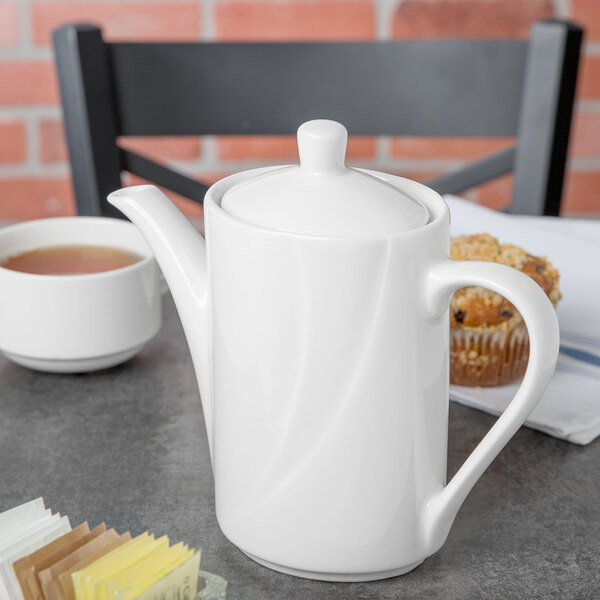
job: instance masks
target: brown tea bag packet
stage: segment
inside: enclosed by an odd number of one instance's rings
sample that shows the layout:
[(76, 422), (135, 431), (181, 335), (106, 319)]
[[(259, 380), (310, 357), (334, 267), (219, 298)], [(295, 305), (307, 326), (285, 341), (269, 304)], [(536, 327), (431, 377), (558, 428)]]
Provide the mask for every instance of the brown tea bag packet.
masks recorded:
[(68, 569), (59, 576), (59, 583), (64, 593), (63, 600), (75, 600), (75, 595), (72, 577), (71, 578), (72, 573), (84, 568), (109, 552), (131, 540), (131, 535), (129, 532), (125, 532), (116, 540), (108, 545), (103, 549), (95, 554), (90, 555)]
[(38, 577), (39, 572), (46, 569), (69, 555), (76, 550), (102, 534), (106, 531), (106, 525), (103, 523), (90, 531), (82, 537), (63, 546), (51, 555), (37, 562), (33, 567), (30, 573), (28, 582), (31, 593), (29, 597), (25, 596), (25, 600), (44, 600), (43, 592)]
[(77, 549), (68, 556), (38, 573), (38, 580), (42, 588), (45, 600), (67, 600), (70, 587), (72, 598), (74, 596), (70, 574), (83, 567), (132, 538), (128, 532), (120, 536), (114, 529), (109, 529)]
[(31, 583), (33, 578), (35, 586), (37, 582), (34, 572), (35, 566), (38, 562), (45, 559), (61, 549), (68, 546), (77, 541), (90, 532), (87, 521), (69, 532), (59, 537), (53, 541), (34, 552), (14, 562), (13, 567), (17, 580), (20, 586), (25, 600), (33, 600), (38, 597), (32, 589)]

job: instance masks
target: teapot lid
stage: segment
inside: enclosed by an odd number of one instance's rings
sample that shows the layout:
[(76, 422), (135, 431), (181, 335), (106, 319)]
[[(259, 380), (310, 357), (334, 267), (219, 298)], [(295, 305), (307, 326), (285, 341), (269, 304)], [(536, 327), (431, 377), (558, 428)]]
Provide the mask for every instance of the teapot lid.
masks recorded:
[(312, 120), (301, 125), (297, 133), (300, 165), (277, 168), (243, 181), (229, 189), (222, 198), (221, 207), (230, 214), (249, 223), (272, 229), (296, 233), (329, 236), (353, 236), (394, 234), (425, 225), (429, 217), (427, 209), (416, 199), (396, 186), (371, 175), (345, 166), (347, 131), (340, 123), (328, 120)]

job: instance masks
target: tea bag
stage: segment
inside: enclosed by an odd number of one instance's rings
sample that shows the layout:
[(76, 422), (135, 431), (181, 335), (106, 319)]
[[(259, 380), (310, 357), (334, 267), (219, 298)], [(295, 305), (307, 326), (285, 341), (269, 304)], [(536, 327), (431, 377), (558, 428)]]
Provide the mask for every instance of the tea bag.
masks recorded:
[(69, 547), (72, 542), (78, 540), (89, 532), (89, 527), (87, 522), (78, 526), (68, 533), (61, 536), (33, 553), (22, 558), (13, 563), (13, 569), (16, 577), (20, 585), (25, 600), (31, 600), (44, 597), (36, 593), (37, 589), (37, 578), (35, 572), (35, 566), (45, 559), (53, 555), (62, 548)]
[(144, 566), (152, 563), (169, 550), (169, 541), (166, 535), (152, 542), (151, 549), (144, 557), (138, 560), (132, 557), (135, 562), (123, 568), (123, 562), (110, 571), (106, 572), (98, 580), (95, 586), (93, 596), (94, 600), (108, 600), (111, 596), (112, 591), (115, 587), (117, 580), (121, 577), (125, 577), (137, 571)]
[(11, 539), (5, 540), (0, 550), (0, 577), (3, 581), (8, 598), (15, 600), (23, 600), (23, 595), (18, 581), (12, 568), (13, 563), (19, 559), (35, 551), (71, 530), (69, 519), (56, 514), (49, 517), (43, 517), (34, 522), (36, 526), (32, 528), (27, 528), (26, 533), (16, 535)]
[(195, 551), (186, 560), (166, 575), (154, 583), (145, 590), (135, 596), (130, 596), (128, 599), (135, 597), (136, 600), (162, 600), (165, 598), (194, 598), (197, 592), (198, 573), (200, 562), (200, 551)]
[(43, 590), (38, 576), (40, 572), (56, 564), (77, 550), (106, 532), (106, 526), (102, 523), (83, 537), (64, 548), (51, 557), (36, 564), (34, 571), (35, 582), (33, 585), (36, 595), (34, 600), (45, 600)]
[(145, 532), (117, 549), (110, 552), (103, 557), (84, 569), (73, 573), (72, 577), (76, 600), (99, 600), (96, 595), (96, 585), (101, 586), (102, 581), (114, 575), (136, 563), (152, 551), (156, 543), (153, 536)]
[(19, 523), (25, 524), (30, 522), (44, 513), (45, 509), (43, 498), (41, 497), (0, 513), (0, 539), (4, 539), (3, 530), (5, 527)]
[(50, 519), (54, 517), (53, 516), (50, 509), (45, 509), (38, 515), (26, 520), (16, 520), (11, 522), (0, 530), (0, 550), (4, 547), (14, 543), (19, 539), (24, 538), (32, 532), (38, 529)]
[(190, 558), (195, 553), (181, 542), (165, 550), (158, 556), (147, 561), (143, 561), (134, 568), (114, 580), (109, 588), (109, 600), (132, 600), (171, 572)]
[[(16, 507), (7, 510), (0, 513), (0, 545), (13, 538), (16, 532), (38, 518), (46, 511), (43, 499), (41, 497)], [(3, 578), (0, 576), (0, 598), (9, 598), (9, 593), (5, 586)]]
[(71, 573), (87, 566), (112, 550), (129, 541), (131, 537), (128, 532), (120, 536), (114, 529), (109, 529), (86, 543), (64, 558), (51, 566), (38, 572), (38, 580), (43, 592), (45, 600), (65, 600), (69, 598), (74, 599), (71, 577)]
[(108, 598), (112, 598), (116, 590), (118, 590), (127, 585), (129, 581), (134, 580), (138, 577), (140, 572), (148, 565), (155, 564), (169, 550), (168, 543), (168, 539), (165, 538), (167, 543), (164, 543), (158, 546), (143, 559), (139, 561), (129, 568), (117, 574), (113, 577), (104, 581), (105, 594)]
[(149, 573), (155, 573), (172, 552), (173, 548), (167, 544), (160, 547), (145, 558), (134, 565), (130, 568), (116, 576), (107, 582), (106, 586), (108, 593), (108, 598), (112, 599), (121, 592), (135, 587), (147, 577)]

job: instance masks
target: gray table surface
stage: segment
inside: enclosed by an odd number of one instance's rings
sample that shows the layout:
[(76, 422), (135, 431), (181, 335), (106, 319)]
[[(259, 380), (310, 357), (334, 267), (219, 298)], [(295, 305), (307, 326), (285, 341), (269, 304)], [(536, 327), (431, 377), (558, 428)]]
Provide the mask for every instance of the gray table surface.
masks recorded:
[[(300, 579), (270, 571), (246, 557), (222, 535), (215, 518), (212, 479), (199, 396), (186, 343), (171, 298), (165, 298), (164, 326), (158, 336), (127, 364), (93, 374), (69, 376), (34, 373), (0, 358), (0, 511), (42, 495), (47, 506), (70, 517), (73, 525), (87, 519), (92, 526), (102, 522), (137, 535), (145, 529), (203, 549), (202, 568), (223, 575), (229, 582), (229, 599), (321, 598), (335, 599), (390, 598), (457, 599), (494, 598), (600, 598), (600, 440), (582, 448), (525, 428), (520, 430), (476, 485), (460, 511), (445, 546), (415, 570), (399, 578), (365, 584), (332, 584)], [(452, 403), (450, 413), (449, 473), (453, 473), (493, 423), (493, 417)]]

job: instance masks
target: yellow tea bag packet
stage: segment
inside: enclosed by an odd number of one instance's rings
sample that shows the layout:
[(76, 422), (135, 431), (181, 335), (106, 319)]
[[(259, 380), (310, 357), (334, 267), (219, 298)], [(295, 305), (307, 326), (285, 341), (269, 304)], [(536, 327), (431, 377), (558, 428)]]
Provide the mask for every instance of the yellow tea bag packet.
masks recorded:
[(142, 592), (135, 596), (135, 600), (158, 600), (193, 599), (197, 592), (197, 588), (198, 574), (200, 562), (200, 551), (194, 552), (182, 563)]
[(73, 573), (72, 577), (76, 600), (95, 600), (95, 589), (97, 584), (131, 566), (143, 558), (152, 550), (155, 543), (154, 537), (146, 532), (114, 550), (84, 569)]
[(52, 565), (38, 572), (38, 581), (42, 589), (45, 600), (66, 600), (67, 597), (59, 581), (60, 575), (71, 570), (82, 568), (94, 560), (131, 538), (128, 533), (123, 541), (120, 541), (120, 536), (113, 528), (94, 537), (75, 550), (70, 554)]
[(76, 542), (86, 535), (90, 530), (87, 522), (81, 524), (71, 531), (63, 535), (36, 551), (14, 562), (12, 566), (22, 591), (25, 600), (44, 600), (37, 579), (36, 566), (40, 563), (55, 555), (58, 551), (71, 547), (72, 543)]
[[(179, 552), (155, 571), (146, 575), (143, 582), (130, 590), (128, 594), (118, 598), (121, 600), (132, 600), (139, 597), (143, 593), (191, 558), (194, 553), (194, 549), (188, 549), (187, 546), (182, 546)], [(184, 585), (182, 589), (186, 590)]]
[(135, 598), (142, 592), (186, 560), (193, 552), (181, 542), (140, 563), (115, 579), (109, 587), (109, 600), (129, 600)]
[(120, 536), (101, 550), (91, 555), (79, 563), (70, 568), (59, 576), (60, 584), (65, 593), (65, 600), (75, 600), (75, 591), (73, 586), (72, 573), (80, 570), (90, 565), (111, 551), (114, 550), (132, 540), (130, 532), (126, 532)]
[(98, 580), (96, 584), (93, 598), (96, 600), (109, 600), (111, 588), (113, 588), (117, 579), (122, 576), (139, 569), (140, 565), (148, 564), (165, 553), (168, 549), (169, 545), (169, 541), (167, 536), (163, 536), (153, 542), (151, 550), (144, 557), (137, 561), (132, 563), (127, 567), (122, 570), (121, 565), (107, 573), (103, 578)]
[(144, 570), (149, 565), (151, 565), (160, 560), (169, 550), (169, 541), (166, 535), (156, 541), (151, 552), (147, 554), (144, 558), (117, 573), (112, 576), (107, 578), (96, 586), (96, 600), (109, 600), (117, 590), (121, 589), (125, 583), (131, 579), (135, 579), (137, 573)]

